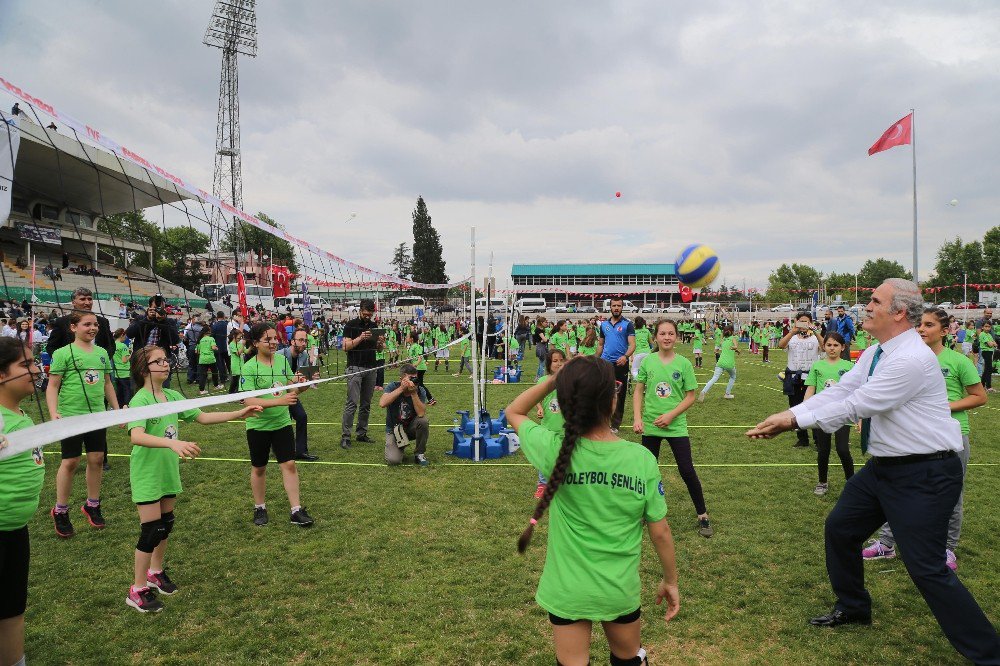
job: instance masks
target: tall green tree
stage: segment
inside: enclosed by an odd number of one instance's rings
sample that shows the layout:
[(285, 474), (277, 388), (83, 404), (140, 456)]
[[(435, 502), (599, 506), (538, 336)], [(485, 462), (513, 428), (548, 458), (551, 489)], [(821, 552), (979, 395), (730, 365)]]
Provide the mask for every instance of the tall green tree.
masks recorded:
[(984, 236), (982, 245), (984, 269), (981, 281), (993, 284), (1000, 283), (1000, 226), (995, 226), (987, 231)]
[[(139, 210), (102, 216), (98, 220), (97, 229), (110, 235), (115, 239), (123, 240), (141, 244), (151, 250), (154, 258), (154, 263), (162, 258), (163, 246), (163, 237), (161, 229), (154, 223), (146, 219), (143, 210)], [(148, 252), (135, 252), (118, 249), (110, 252), (115, 256), (114, 265), (119, 268), (126, 269), (130, 266), (152, 269)]]
[(868, 260), (863, 264), (858, 273), (858, 278), (860, 286), (872, 287), (876, 287), (886, 279), (893, 278), (912, 279), (912, 274), (903, 267), (899, 262), (882, 258), (877, 259)]
[(413, 267), (413, 261), (407, 242), (400, 242), (395, 248), (392, 259), (390, 263), (395, 269), (394, 274), (403, 279), (410, 279)]
[[(262, 263), (267, 256), (274, 264), (287, 265), (292, 273), (299, 273), (295, 251), (292, 244), (252, 225), (242, 222), (237, 222), (230, 226), (220, 241), (220, 250), (224, 252), (254, 252)], [(263, 212), (257, 212), (257, 218), (264, 223), (281, 230), (286, 229), (275, 220)]]
[[(977, 241), (965, 244), (959, 236), (952, 241), (945, 241), (938, 250), (935, 266), (935, 282), (941, 285), (961, 285), (967, 277), (969, 283), (979, 283), (984, 281), (984, 244)], [(938, 299), (957, 301), (963, 299), (963, 287), (949, 287), (938, 294)]]
[[(415, 209), (412, 214), (413, 244), (412, 263), (412, 279), (417, 282), (431, 283), (438, 284), (447, 282), (447, 275), (445, 271), (445, 262), (443, 258), (443, 250), (438, 233), (433, 227), (432, 220), (422, 196), (418, 196)], [(439, 290), (425, 290), (431, 292), (427, 295), (445, 295)]]
[(200, 270), (193, 266), (193, 262), (189, 260), (190, 256), (208, 251), (210, 242), (209, 236), (189, 226), (183, 225), (175, 227), (168, 227), (163, 232), (163, 256), (158, 262), (157, 272), (169, 281), (191, 291), (195, 291), (204, 280)]

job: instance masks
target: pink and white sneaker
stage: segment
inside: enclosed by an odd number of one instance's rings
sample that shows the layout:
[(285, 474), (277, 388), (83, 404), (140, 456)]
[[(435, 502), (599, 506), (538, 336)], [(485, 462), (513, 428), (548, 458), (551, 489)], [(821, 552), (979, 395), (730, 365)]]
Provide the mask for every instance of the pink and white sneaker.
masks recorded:
[(891, 559), (896, 557), (895, 549), (884, 544), (880, 540), (876, 539), (867, 547), (863, 549), (862, 553), (864, 560)]
[(957, 557), (954, 552), (950, 549), (946, 549), (946, 566), (953, 571), (957, 571), (958, 565), (957, 561)]

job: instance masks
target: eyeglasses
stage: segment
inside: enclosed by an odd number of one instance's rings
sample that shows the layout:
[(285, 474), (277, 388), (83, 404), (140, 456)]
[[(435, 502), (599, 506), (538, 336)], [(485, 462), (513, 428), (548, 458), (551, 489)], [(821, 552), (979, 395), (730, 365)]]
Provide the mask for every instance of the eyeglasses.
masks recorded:
[(148, 364), (149, 366), (160, 365), (165, 365), (169, 366), (170, 362), (166, 357), (150, 360)]

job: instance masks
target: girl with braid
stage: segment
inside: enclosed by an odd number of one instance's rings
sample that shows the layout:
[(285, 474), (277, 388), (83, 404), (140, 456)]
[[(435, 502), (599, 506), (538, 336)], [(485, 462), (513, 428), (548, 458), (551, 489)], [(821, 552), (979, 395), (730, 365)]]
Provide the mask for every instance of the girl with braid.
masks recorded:
[[(653, 454), (638, 444), (620, 439), (611, 430), (611, 418), (615, 407), (616, 383), (612, 364), (596, 356), (578, 356), (567, 362), (555, 376), (550, 376), (518, 396), (506, 409), (507, 419), (516, 430), (527, 459), (549, 480), (529, 523), (518, 542), (518, 551), (525, 552), (535, 527), (551, 504), (552, 514), (546, 559), (535, 599), (549, 613), (558, 665), (573, 666), (588, 664), (592, 624), (600, 621), (610, 646), (611, 664), (639, 666), (648, 663), (640, 641), (640, 583), (639, 570), (644, 520), (664, 572), (657, 589), (656, 604), (666, 601), (665, 621), (671, 620), (680, 609), (672, 534), (666, 519), (667, 510), (659, 471)], [(565, 423), (561, 434), (528, 420), (527, 413), (554, 389)]]

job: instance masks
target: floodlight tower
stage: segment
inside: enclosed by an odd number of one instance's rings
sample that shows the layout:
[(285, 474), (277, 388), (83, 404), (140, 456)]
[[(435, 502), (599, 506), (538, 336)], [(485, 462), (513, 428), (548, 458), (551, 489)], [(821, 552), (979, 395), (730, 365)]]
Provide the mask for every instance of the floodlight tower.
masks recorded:
[[(222, 50), (222, 64), (219, 91), (217, 130), (213, 185), (213, 195), (239, 209), (243, 208), (240, 142), (238, 68), (237, 56), (241, 54), (255, 58), (257, 51), (257, 36), (255, 10), (256, 0), (217, 0), (211, 20), (202, 43)], [(222, 229), (224, 225), (224, 216), (220, 210), (214, 209), (210, 228), (211, 252), (217, 253)]]

